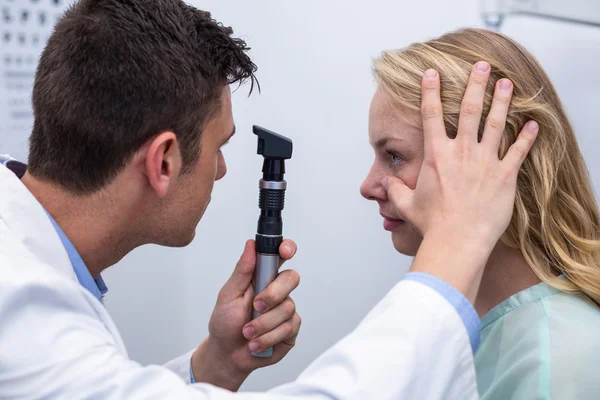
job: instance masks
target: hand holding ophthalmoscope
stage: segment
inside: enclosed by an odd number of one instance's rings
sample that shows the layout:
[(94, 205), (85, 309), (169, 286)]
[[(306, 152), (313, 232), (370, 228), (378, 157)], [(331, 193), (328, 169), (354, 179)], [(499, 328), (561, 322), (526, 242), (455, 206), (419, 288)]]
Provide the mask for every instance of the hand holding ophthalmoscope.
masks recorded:
[(281, 360), (294, 346), (302, 322), (289, 295), (299, 285), (299, 274), (291, 269), (277, 274), (284, 262), (294, 256), (297, 248), (295, 243), (289, 239), (283, 240), (281, 211), (283, 206), (286, 183), (283, 179), (284, 171), (284, 160), (291, 158), (292, 144), (290, 139), (256, 126), (254, 130), (258, 137), (258, 153), (264, 157), (263, 178), (259, 182), (260, 194), (259, 205), (261, 212), (258, 222), (256, 241), (250, 239), (246, 244), (243, 253), (231, 277), (221, 290), (209, 326), (209, 337), (203, 342), (194, 355), (192, 361), (206, 359), (215, 360), (209, 364), (198, 363), (198, 376), (210, 378), (211, 383), (236, 391), (250, 372), (258, 368), (274, 364)]
[[(300, 328), (301, 320), (289, 295), (299, 285), (299, 274), (292, 270), (282, 271), (263, 293), (255, 293), (252, 281), (257, 264), (256, 259), (255, 240), (248, 240), (241, 256), (231, 276), (219, 293), (215, 307), (209, 323), (209, 337), (200, 345), (191, 362), (197, 362), (198, 368), (197, 374), (202, 382), (206, 377), (210, 377), (210, 382), (235, 391), (253, 370), (278, 363), (293, 347)], [(298, 246), (291, 240), (285, 239), (279, 247), (280, 266), (295, 255)], [(268, 358), (255, 357), (250, 352), (255, 351), (259, 352), (270, 348), (274, 349), (273, 356)], [(262, 314), (257, 318), (251, 318), (252, 309), (260, 309)], [(200, 362), (208, 359), (213, 360), (210, 364)]]

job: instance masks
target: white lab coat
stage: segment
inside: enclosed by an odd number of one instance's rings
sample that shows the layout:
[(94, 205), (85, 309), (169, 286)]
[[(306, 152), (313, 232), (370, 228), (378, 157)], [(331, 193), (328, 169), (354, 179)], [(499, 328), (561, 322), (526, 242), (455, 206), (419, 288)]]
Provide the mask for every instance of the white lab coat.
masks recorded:
[(0, 164), (0, 399), (156, 399), (251, 400), (349, 399), (364, 400), (410, 399), (478, 399), (472, 352), (467, 332), (456, 310), (437, 292), (417, 282), (404, 281), (397, 284), (355, 330), (312, 363), (295, 381), (263, 393), (234, 393), (205, 384), (189, 384), (190, 353), (163, 366), (143, 366), (129, 359), (123, 342), (116, 327), (103, 304), (78, 283), (65, 249), (41, 205), (13, 173)]

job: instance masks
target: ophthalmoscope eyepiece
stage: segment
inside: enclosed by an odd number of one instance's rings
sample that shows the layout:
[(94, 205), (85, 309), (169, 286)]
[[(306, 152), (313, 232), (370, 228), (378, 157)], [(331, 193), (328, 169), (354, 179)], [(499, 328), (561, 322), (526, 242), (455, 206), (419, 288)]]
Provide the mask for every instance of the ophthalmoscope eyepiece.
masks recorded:
[[(285, 168), (285, 160), (292, 157), (293, 144), (289, 138), (255, 125), (252, 130), (258, 137), (257, 154), (262, 155), (264, 159), (262, 171), (263, 176), (259, 183), (259, 207), (261, 211), (258, 219), (256, 241), (257, 263), (254, 277), (255, 295), (261, 293), (277, 276), (280, 262), (279, 247), (283, 240), (283, 223), (281, 214), (284, 207), (285, 191), (288, 183), (284, 180)], [(265, 351), (251, 354), (257, 357), (271, 357), (274, 349), (270, 348)], [(259, 312), (253, 309), (253, 319), (259, 316)]]

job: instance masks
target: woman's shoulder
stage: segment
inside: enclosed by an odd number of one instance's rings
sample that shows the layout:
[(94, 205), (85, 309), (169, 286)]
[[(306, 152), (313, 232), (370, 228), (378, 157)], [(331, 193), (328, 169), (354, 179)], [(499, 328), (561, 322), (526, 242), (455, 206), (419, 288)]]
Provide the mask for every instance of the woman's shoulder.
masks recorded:
[[(600, 349), (600, 341), (597, 336), (600, 331), (600, 307), (583, 293), (566, 293), (542, 284), (548, 287), (533, 287), (537, 293), (520, 293), (521, 296), (509, 299), (501, 304), (504, 308), (492, 319), (486, 319), (487, 315), (482, 319), (482, 341), (487, 340), (487, 335), (495, 336), (500, 334), (505, 338), (513, 338), (521, 345), (532, 345), (531, 341), (538, 342), (541, 346), (545, 343), (555, 348), (560, 344), (564, 344), (565, 339), (578, 339), (576, 343), (571, 344), (571, 348), (585, 345)], [(549, 336), (544, 341), (544, 332)]]
[(510, 324), (512, 332), (521, 329), (530, 331), (534, 323), (554, 329), (577, 331), (588, 326), (600, 329), (600, 307), (584, 294), (579, 292), (575, 293), (568, 293), (552, 287), (545, 283), (540, 283), (510, 297), (489, 311), (481, 320), (481, 330), (484, 338), (494, 331), (502, 329), (505, 324)]
[(564, 293), (543, 284), (532, 288), (531, 292), (502, 303), (502, 308), (482, 318), (482, 338), (480, 348), (475, 356), (478, 384), (482, 399), (489, 398), (592, 398), (586, 395), (600, 396), (600, 384), (595, 376), (595, 368), (600, 362), (600, 342), (597, 338), (600, 327), (600, 308), (585, 295)]
[(541, 299), (540, 305), (543, 309), (549, 327), (552, 331), (557, 330), (561, 332), (574, 334), (579, 332), (583, 333), (586, 332), (590, 334), (590, 338), (596, 342), (598, 337), (597, 334), (600, 329), (600, 307), (587, 296), (582, 293), (568, 293), (560, 292), (553, 295)]

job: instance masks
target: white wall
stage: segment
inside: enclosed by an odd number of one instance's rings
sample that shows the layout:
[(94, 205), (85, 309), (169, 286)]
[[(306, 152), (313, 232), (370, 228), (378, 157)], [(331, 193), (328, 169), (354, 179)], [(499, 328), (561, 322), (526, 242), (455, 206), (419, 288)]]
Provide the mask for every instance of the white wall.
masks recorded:
[[(241, 87), (234, 95), (234, 113), (239, 133), (224, 151), (230, 172), (216, 185), (211, 206), (200, 225), (196, 240), (186, 249), (168, 249), (149, 246), (137, 250), (104, 274), (109, 287), (108, 307), (120, 329), (132, 357), (143, 363), (161, 363), (195, 346), (206, 336), (208, 319), (218, 291), (238, 259), (245, 240), (255, 234), (261, 159), (256, 153), (256, 139), (250, 128), (257, 123), (291, 137), (294, 141), (294, 157), (287, 165), (288, 192), (284, 216), (286, 236), (296, 240), (300, 251), (288, 266), (299, 271), (302, 281), (294, 296), (304, 324), (295, 350), (279, 365), (254, 373), (243, 387), (248, 390), (264, 389), (293, 379), (311, 360), (350, 331), (407, 269), (411, 260), (395, 253), (377, 211), (377, 206), (361, 198), (357, 190), (373, 159), (367, 136), (368, 105), (374, 88), (369, 61), (383, 49), (403, 47), (414, 41), (425, 40), (461, 26), (480, 26), (476, 0), (384, 1), (261, 0), (247, 1), (197, 0), (195, 6), (213, 11), (214, 16), (247, 40), (258, 68), (263, 93), (247, 96), (248, 87)], [(599, 102), (594, 97), (600, 89), (600, 78), (596, 73), (600, 57), (600, 30), (521, 18), (509, 20), (501, 30), (516, 38), (537, 55), (553, 79), (577, 131), (597, 187), (600, 163), (593, 152), (599, 148), (596, 120)], [(27, 137), (1, 132), (0, 153), (23, 146)]]

